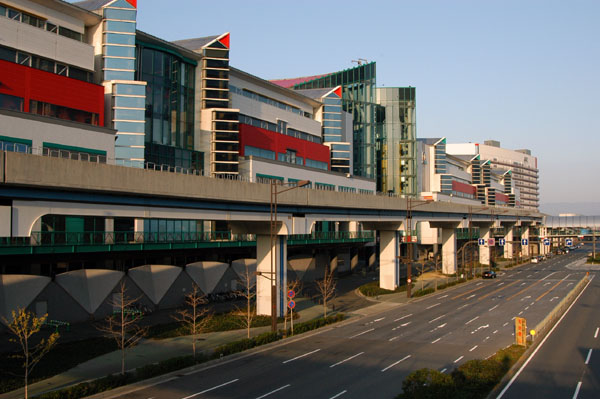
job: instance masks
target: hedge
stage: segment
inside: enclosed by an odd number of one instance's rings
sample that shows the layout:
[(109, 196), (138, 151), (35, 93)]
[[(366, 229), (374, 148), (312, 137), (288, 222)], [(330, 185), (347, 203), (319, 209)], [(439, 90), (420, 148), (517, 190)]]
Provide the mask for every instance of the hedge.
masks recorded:
[(477, 359), (467, 361), (448, 375), (432, 369), (420, 369), (413, 372), (406, 377), (402, 384), (402, 393), (396, 397), (400, 399), (427, 399), (431, 398), (456, 399), (485, 399), (492, 390), (525, 351), (525, 347), (513, 345), (499, 351), (493, 356), (485, 360)]
[[(221, 314), (216, 314), (212, 316), (204, 332), (214, 332), (236, 330), (242, 328), (243, 324), (242, 322), (243, 316), (236, 315), (231, 313), (225, 313)], [(173, 322), (159, 325), (151, 326), (148, 333), (148, 338), (157, 339), (161, 339), (172, 338), (180, 336), (189, 335), (189, 331), (183, 323), (177, 322)], [(252, 327), (259, 327), (271, 325), (271, 316), (255, 316), (252, 322)]]
[[(379, 287), (379, 281), (373, 281), (363, 285), (358, 288), (361, 293), (365, 296), (370, 297), (374, 297), (380, 295), (402, 292), (406, 291), (406, 284), (401, 285), (394, 290), (390, 290), (384, 289)], [(415, 285), (413, 284), (411, 287)]]

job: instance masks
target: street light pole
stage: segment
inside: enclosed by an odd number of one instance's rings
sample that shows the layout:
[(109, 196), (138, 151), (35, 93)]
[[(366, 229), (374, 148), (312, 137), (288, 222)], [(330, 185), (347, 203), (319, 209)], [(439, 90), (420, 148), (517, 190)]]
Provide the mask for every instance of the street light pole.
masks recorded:
[[(274, 253), (276, 250), (276, 242), (278, 222), (277, 208), (278, 202), (278, 195), (285, 192), (310, 184), (310, 181), (306, 180), (299, 181), (292, 187), (278, 191), (277, 188), (277, 180), (271, 178), (270, 185), (270, 261), (271, 269), (270, 273), (271, 289), (271, 326), (272, 332), (277, 332), (277, 303), (276, 299), (277, 295), (277, 283), (276, 260)], [(281, 265), (281, 267), (286, 267), (286, 265)], [(279, 185), (283, 185), (283, 183), (279, 183)]]

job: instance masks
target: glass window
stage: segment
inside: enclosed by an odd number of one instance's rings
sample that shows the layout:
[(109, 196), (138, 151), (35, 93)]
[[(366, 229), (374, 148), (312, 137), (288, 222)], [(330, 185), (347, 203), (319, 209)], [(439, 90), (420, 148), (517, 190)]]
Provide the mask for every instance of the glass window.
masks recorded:
[(119, 107), (136, 108), (142, 108), (142, 110), (145, 106), (145, 99), (141, 97), (128, 97), (116, 96), (115, 99), (115, 106)]
[(105, 58), (105, 68), (124, 69), (130, 70), (134, 70), (135, 66), (134, 67), (135, 62), (136, 61), (132, 59), (112, 58)]
[(18, 21), (22, 20), (21, 19), (21, 13), (15, 10), (9, 8), (8, 11), (8, 18)]
[(18, 52), (17, 55), (17, 63), (21, 64), (22, 65), (31, 66), (31, 55), (26, 53)]
[(136, 10), (126, 10), (120, 9), (104, 8), (104, 17), (107, 19), (115, 19), (132, 21), (136, 21)]
[(0, 59), (12, 62), (15, 62), (16, 58), (16, 54), (17, 52), (15, 50), (0, 46)]
[(127, 122), (117, 121), (119, 122), (115, 122), (115, 129), (119, 131), (135, 133), (144, 133), (145, 131), (144, 127), (144, 123), (140, 122)]
[(69, 70), (69, 77), (80, 80), (88, 82), (92, 82), (92, 73), (82, 69), (74, 67), (70, 67)]
[(105, 33), (105, 43), (110, 44), (118, 44), (131, 45), (135, 45), (135, 35), (128, 34), (110, 33)]
[(133, 80), (133, 72), (129, 71), (118, 71), (106, 70), (108, 71), (104, 71), (104, 80)]
[(115, 145), (122, 146), (144, 145), (144, 136), (142, 135), (119, 134), (117, 134), (116, 138)]
[(146, 86), (147, 85), (139, 85), (121, 84), (117, 84), (115, 90), (116, 94), (129, 95), (134, 95), (145, 96)]
[(115, 112), (115, 119), (120, 120), (132, 120), (137, 121), (137, 120), (141, 121), (144, 120), (144, 116), (145, 110), (141, 110), (121, 109), (116, 109)]
[(120, 57), (124, 57), (135, 58), (135, 47), (131, 46), (118, 46), (108, 45), (104, 47), (104, 52), (106, 56)]
[(0, 109), (6, 109), (16, 111), (23, 111), (24, 99), (19, 97), (14, 96), (0, 93)]
[(0, 6), (0, 16), (6, 16), (6, 14), (7, 8), (5, 6), (1, 5)]
[(67, 76), (68, 74), (68, 66), (63, 64), (56, 63), (56, 68), (55, 73), (62, 76)]
[(47, 22), (46, 25), (46, 30), (53, 33), (57, 33), (58, 29), (58, 26), (49, 22)]
[(83, 41), (83, 35), (80, 33), (64, 27), (60, 26), (59, 25), (58, 33), (59, 35), (80, 41)]
[(110, 21), (105, 21), (105, 31), (110, 32), (116, 32), (135, 33), (135, 23), (133, 22)]

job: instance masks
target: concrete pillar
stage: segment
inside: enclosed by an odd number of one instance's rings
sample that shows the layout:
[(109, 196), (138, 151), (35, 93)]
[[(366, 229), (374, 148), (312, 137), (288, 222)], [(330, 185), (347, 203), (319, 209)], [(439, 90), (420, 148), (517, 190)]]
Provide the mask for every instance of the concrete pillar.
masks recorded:
[(479, 245), (479, 262), (483, 265), (490, 265), (491, 249), (488, 243), (489, 238), (491, 238), (491, 227), (480, 227), (480, 238), (483, 238), (485, 241), (485, 245)]
[(134, 222), (134, 241), (139, 243), (140, 242), (144, 242), (144, 219), (135, 219)]
[(276, 280), (276, 310), (278, 316), (283, 316), (283, 312), (285, 308), (284, 299), (284, 293), (281, 287), (286, 287), (287, 281), (287, 237), (282, 235), (276, 237), (275, 243), (274, 247), (271, 247), (270, 235), (264, 234), (258, 234), (256, 239), (257, 245), (257, 272), (262, 273), (257, 278), (256, 293), (257, 315), (271, 315), (271, 287), (272, 283), (271, 266), (271, 253), (273, 251)]
[(392, 290), (396, 289), (399, 284), (399, 262), (398, 257), (399, 253), (400, 231), (392, 231), (380, 230), (379, 234), (380, 238), (380, 255), (379, 259), (380, 275), (380, 287), (385, 289)]
[(335, 274), (337, 274), (338, 270), (338, 253), (335, 251), (331, 251), (329, 254), (329, 270)]
[(104, 240), (105, 244), (114, 244), (114, 218), (105, 218), (105, 229)]
[(456, 273), (457, 269), (457, 246), (455, 228), (442, 228), (442, 272), (445, 274), (452, 274)]
[(352, 222), (348, 222), (348, 231), (353, 232), (358, 232), (359, 230), (359, 222), (353, 221)]
[(506, 234), (504, 238), (505, 238), (506, 242), (504, 250), (504, 258), (508, 259), (512, 259), (514, 250), (513, 252), (514, 245), (512, 241), (514, 240), (514, 229), (515, 225), (511, 223), (511, 225), (506, 226)]
[(359, 262), (359, 251), (355, 248), (351, 248), (350, 257), (350, 268), (352, 272), (354, 272), (358, 266)]
[(30, 239), (30, 245), (40, 245), (42, 240), (42, 233), (41, 235), (42, 227), (42, 217), (39, 217), (34, 223), (32, 227), (32, 231)]

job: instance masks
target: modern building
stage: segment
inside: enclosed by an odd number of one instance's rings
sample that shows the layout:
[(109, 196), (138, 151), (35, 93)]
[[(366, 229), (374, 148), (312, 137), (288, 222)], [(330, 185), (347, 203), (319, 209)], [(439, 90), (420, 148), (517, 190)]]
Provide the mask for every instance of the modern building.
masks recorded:
[[(530, 150), (513, 150), (501, 148), (498, 141), (488, 140), (484, 144), (474, 143), (447, 144), (447, 153), (454, 155), (462, 155), (474, 157), (478, 156), (482, 166), (482, 176), (474, 183), (482, 187), (488, 184), (500, 194), (508, 196), (508, 198), (499, 197), (501, 202), (507, 202), (514, 206), (537, 211), (539, 206), (539, 173), (537, 157), (532, 156)], [(502, 176), (504, 190), (500, 186), (494, 187), (487, 176), (488, 167)], [(483, 194), (480, 187), (478, 197), (483, 198)], [(511, 190), (507, 189), (510, 181)], [(488, 202), (493, 205), (493, 200)]]

